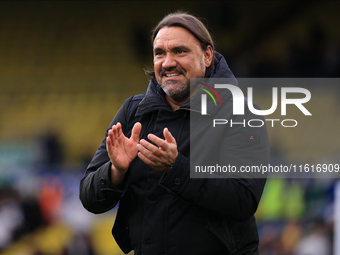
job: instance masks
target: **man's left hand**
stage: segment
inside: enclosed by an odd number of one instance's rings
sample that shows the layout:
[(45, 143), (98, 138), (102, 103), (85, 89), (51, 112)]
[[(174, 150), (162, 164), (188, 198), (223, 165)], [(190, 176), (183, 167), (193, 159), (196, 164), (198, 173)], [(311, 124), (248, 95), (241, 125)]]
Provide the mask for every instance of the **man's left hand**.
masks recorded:
[(176, 159), (178, 155), (177, 144), (175, 139), (166, 127), (163, 132), (165, 140), (162, 139), (152, 134), (148, 134), (148, 139), (154, 143), (153, 144), (143, 139), (140, 140), (140, 144), (137, 147), (138, 151), (138, 157), (144, 162), (150, 166), (154, 169), (158, 171), (165, 172), (169, 172)]

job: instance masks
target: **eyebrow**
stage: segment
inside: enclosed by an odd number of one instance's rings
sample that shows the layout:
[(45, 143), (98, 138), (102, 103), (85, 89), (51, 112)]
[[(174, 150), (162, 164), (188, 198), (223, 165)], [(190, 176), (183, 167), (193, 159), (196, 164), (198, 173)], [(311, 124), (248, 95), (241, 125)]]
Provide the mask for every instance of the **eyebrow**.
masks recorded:
[[(183, 45), (179, 45), (179, 46), (172, 47), (170, 50), (172, 51), (176, 51), (180, 50), (185, 51), (190, 51), (190, 50), (187, 46)], [(160, 47), (155, 47), (157, 48), (154, 48), (153, 52), (155, 53), (160, 51), (164, 51), (164, 48)]]
[(190, 51), (190, 50), (187, 46), (183, 45), (178, 46), (174, 47), (170, 50), (174, 51), (181, 50), (186, 51)]

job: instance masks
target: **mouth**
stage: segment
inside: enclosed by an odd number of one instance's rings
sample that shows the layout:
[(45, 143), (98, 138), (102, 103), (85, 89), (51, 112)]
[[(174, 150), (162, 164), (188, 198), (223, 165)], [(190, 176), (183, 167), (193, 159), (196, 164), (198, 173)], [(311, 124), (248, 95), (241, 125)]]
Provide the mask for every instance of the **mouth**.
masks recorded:
[(181, 74), (179, 73), (167, 73), (163, 75), (167, 77), (173, 77), (178, 76)]
[(177, 67), (165, 68), (161, 68), (161, 69), (159, 73), (161, 78), (172, 79), (170, 78), (176, 79), (183, 75), (185, 76), (186, 71), (182, 68), (179, 66), (175, 66)]

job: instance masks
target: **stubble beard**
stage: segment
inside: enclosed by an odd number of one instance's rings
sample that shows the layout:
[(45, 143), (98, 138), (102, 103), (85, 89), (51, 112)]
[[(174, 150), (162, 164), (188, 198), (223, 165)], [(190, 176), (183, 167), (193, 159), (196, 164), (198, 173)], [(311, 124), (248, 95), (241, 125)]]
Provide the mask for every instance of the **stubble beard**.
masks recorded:
[(184, 83), (180, 83), (172, 81), (168, 81), (164, 83), (161, 83), (160, 85), (164, 92), (172, 99), (176, 102), (180, 103), (183, 102), (190, 97), (190, 82), (186, 80), (186, 82)]
[[(195, 89), (194, 88), (190, 88), (190, 80), (187, 79), (186, 78), (184, 82), (171, 81), (167, 81), (164, 83), (161, 82), (160, 85), (163, 90), (170, 98), (176, 102), (181, 103), (190, 98), (190, 96), (191, 90)], [(203, 57), (200, 64), (200, 65), (202, 72), (200, 77), (194, 77), (197, 78), (203, 78), (205, 74), (205, 70), (204, 66)]]

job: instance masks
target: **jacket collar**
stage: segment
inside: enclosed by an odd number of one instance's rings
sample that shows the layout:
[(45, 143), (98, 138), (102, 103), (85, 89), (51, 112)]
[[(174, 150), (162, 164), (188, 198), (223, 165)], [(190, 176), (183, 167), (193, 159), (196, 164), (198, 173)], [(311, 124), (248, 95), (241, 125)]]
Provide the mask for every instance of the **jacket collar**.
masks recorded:
[(153, 77), (150, 82), (145, 96), (139, 104), (139, 105), (136, 112), (136, 116), (139, 116), (147, 113), (150, 112), (161, 109), (168, 109), (171, 107), (170, 106), (166, 100), (165, 95), (165, 93), (158, 84), (157, 80)]
[[(156, 110), (165, 109), (169, 110), (171, 108), (165, 98), (165, 94), (159, 85), (154, 76), (150, 82), (145, 96), (139, 104), (136, 113), (136, 117)], [(219, 53), (215, 51), (214, 66), (213, 71), (209, 78), (228, 78), (232, 80), (232, 84), (237, 85), (237, 81), (235, 77), (229, 67), (224, 57)], [(201, 104), (200, 99), (202, 93), (204, 93), (203, 91), (199, 91), (196, 95), (189, 100), (185, 101), (180, 108), (190, 109), (196, 111), (200, 111)], [(214, 102), (208, 101), (209, 114), (214, 114), (221, 106), (219, 105), (215, 106)], [(220, 95), (226, 100), (230, 99), (231, 94), (229, 90), (223, 90)]]

